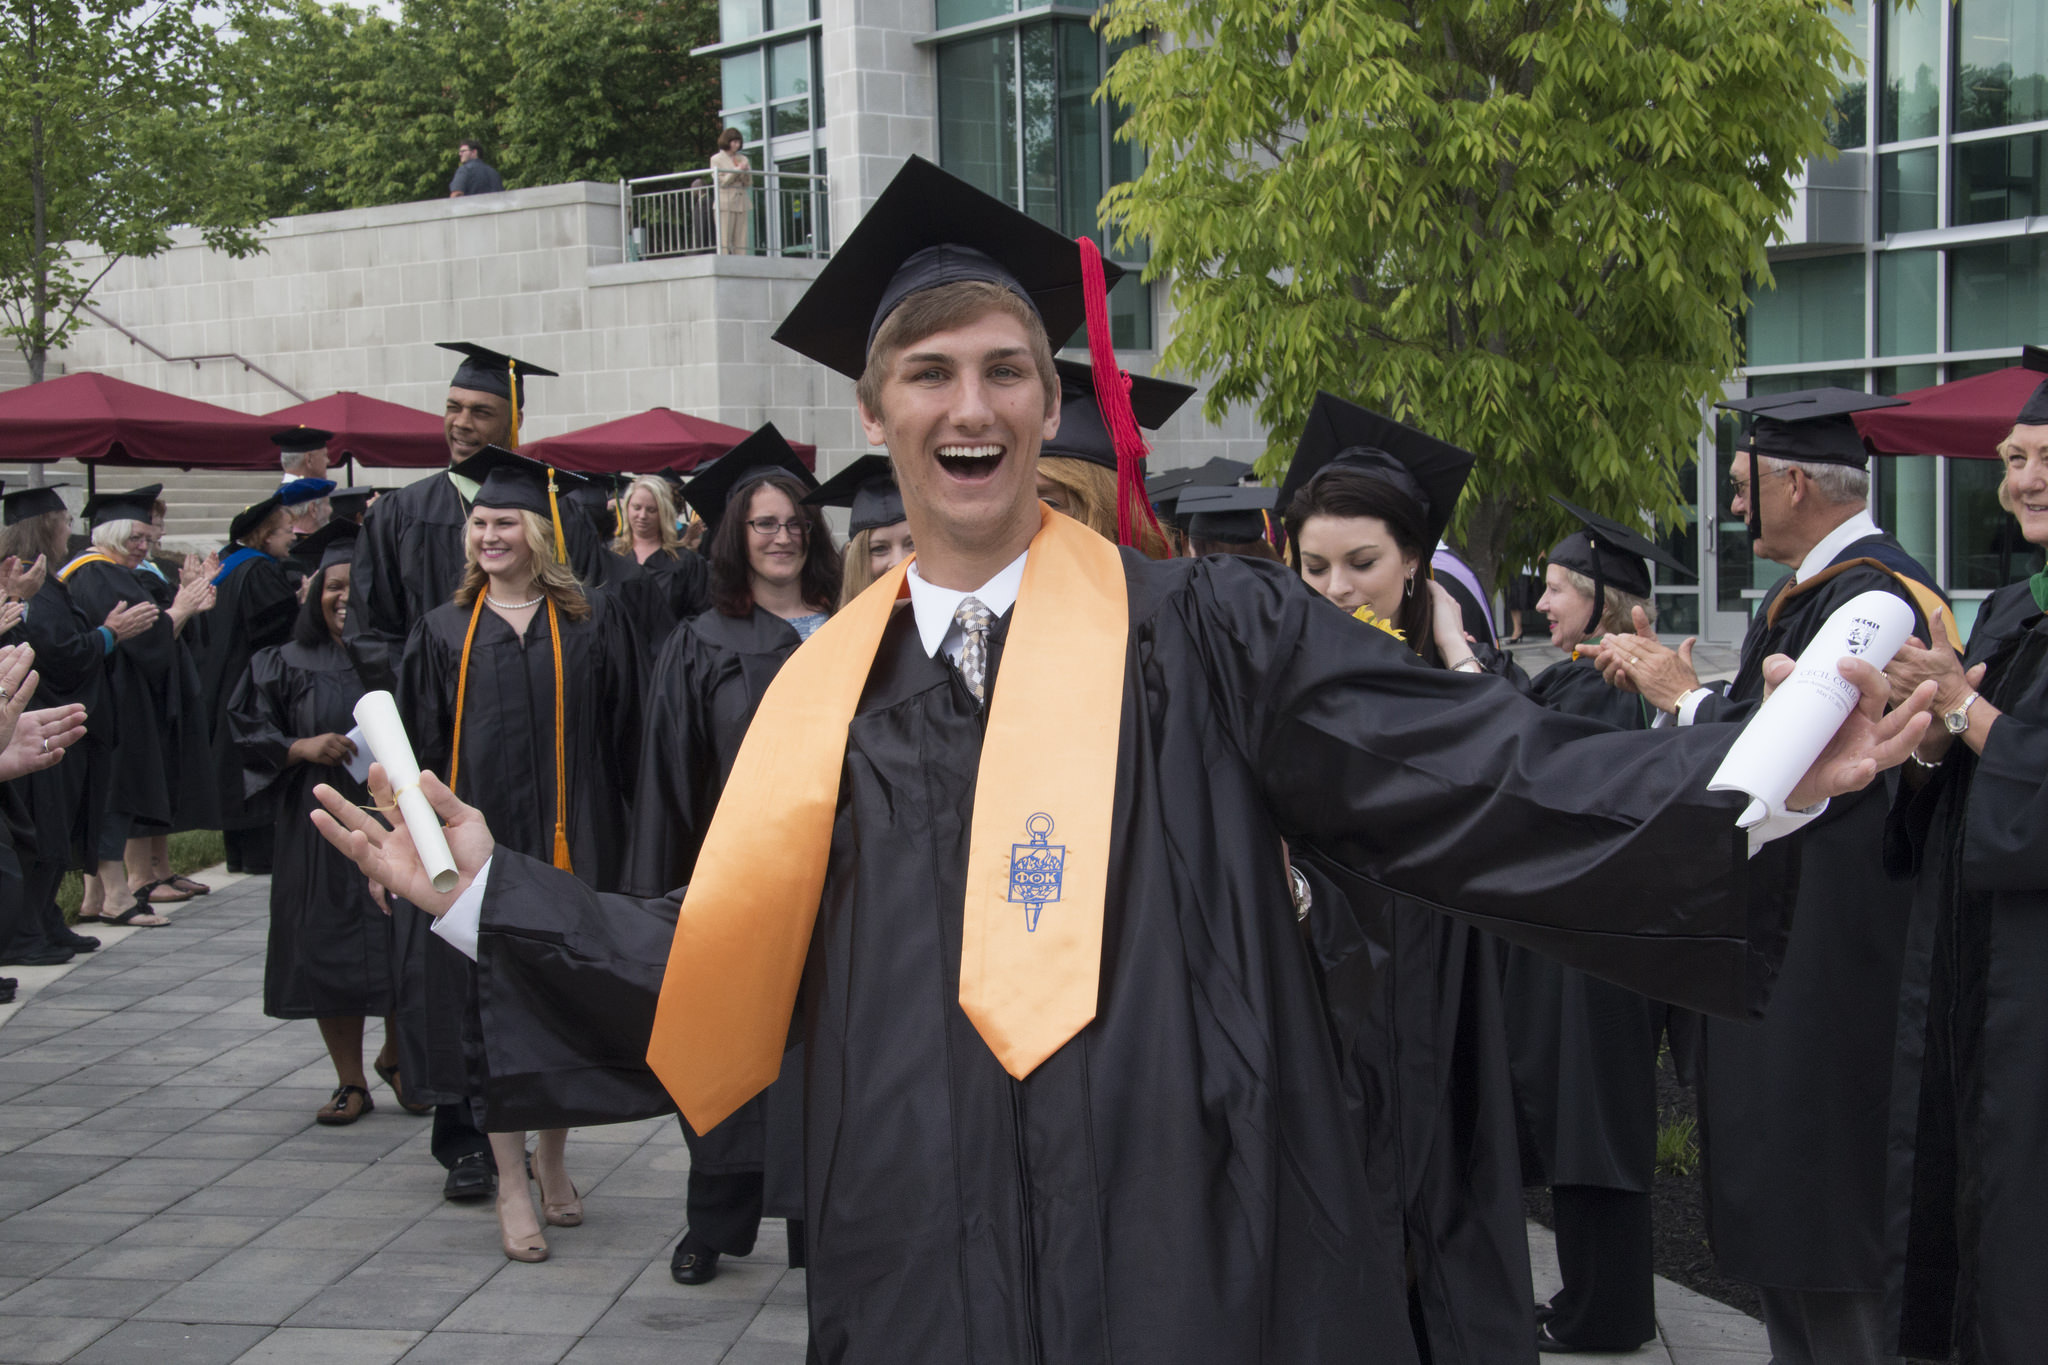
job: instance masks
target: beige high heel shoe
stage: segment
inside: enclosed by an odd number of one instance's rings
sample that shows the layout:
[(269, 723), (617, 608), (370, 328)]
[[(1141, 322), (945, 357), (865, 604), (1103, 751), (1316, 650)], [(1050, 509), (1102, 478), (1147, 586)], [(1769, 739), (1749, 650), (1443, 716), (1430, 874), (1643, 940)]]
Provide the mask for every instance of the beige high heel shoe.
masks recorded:
[(545, 1184), (542, 1185), (543, 1212), (547, 1225), (562, 1227), (579, 1227), (583, 1221), (583, 1211), (579, 1192), (572, 1182), (572, 1197), (569, 1201), (557, 1202), (546, 1200)]
[[(501, 1201), (496, 1206), (504, 1255), (510, 1260), (525, 1263), (543, 1262), (549, 1258), (550, 1253), (544, 1237), (538, 1228), (531, 1234), (521, 1234), (516, 1237), (505, 1225), (505, 1204)], [(530, 1213), (531, 1204), (529, 1199), (528, 1208)]]

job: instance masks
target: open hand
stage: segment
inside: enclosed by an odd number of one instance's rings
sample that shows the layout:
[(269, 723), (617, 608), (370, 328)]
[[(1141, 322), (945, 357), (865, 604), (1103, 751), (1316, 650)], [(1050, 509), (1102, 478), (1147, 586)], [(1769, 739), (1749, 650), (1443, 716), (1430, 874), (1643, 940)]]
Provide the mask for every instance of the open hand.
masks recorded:
[[(86, 709), (78, 703), (21, 714), (15, 725), (11, 740), (0, 754), (0, 781), (9, 780), (51, 767), (62, 760), (66, 750), (86, 735)], [(32, 692), (33, 686), (25, 683), (25, 690)]]
[(355, 756), (356, 747), (344, 734), (326, 733), (293, 741), (289, 751), (290, 757), (296, 761), (324, 766), (341, 766)]
[[(1861, 790), (1882, 772), (1903, 763), (1916, 747), (1931, 721), (1929, 709), (1936, 691), (1932, 681), (1923, 682), (1887, 714), (1891, 690), (1884, 675), (1865, 661), (1846, 656), (1837, 663), (1841, 675), (1858, 687), (1859, 701), (1785, 802), (1790, 810), (1806, 810), (1828, 798)], [(1767, 689), (1773, 689), (1791, 674), (1796, 664), (1788, 655), (1772, 655), (1764, 661), (1763, 672)]]
[(102, 624), (112, 633), (117, 641), (129, 639), (146, 631), (154, 624), (160, 614), (159, 608), (152, 601), (140, 601), (127, 604), (118, 604), (111, 609)]
[[(402, 818), (389, 829), (326, 783), (313, 790), (323, 809), (312, 812), (311, 819), (324, 838), (349, 857), (371, 881), (436, 917), (446, 912), (470, 885), (495, 850), (495, 841), (480, 811), (460, 801), (433, 773), (422, 773), (420, 787), (442, 822), (459, 877), (456, 887), (445, 895), (435, 890)], [(381, 764), (371, 764), (368, 784), (374, 803), (381, 808), (394, 808), (396, 799)]]
[(39, 680), (33, 671), (34, 651), (28, 644), (0, 647), (0, 748), (11, 742), (13, 732), (35, 691)]
[(36, 595), (46, 580), (48, 568), (46, 557), (39, 555), (31, 565), (23, 567), (15, 556), (0, 562), (0, 594), (24, 602)]

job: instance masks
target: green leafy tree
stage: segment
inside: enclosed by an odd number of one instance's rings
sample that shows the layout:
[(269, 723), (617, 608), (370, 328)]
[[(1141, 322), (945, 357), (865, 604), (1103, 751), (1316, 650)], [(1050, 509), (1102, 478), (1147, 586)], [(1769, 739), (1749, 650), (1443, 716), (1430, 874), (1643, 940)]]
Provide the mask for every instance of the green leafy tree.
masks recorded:
[(1677, 510), (1676, 469), (1695, 453), (1703, 403), (1739, 363), (1737, 326), (1750, 280), (1769, 281), (1764, 248), (1807, 158), (1826, 154), (1833, 101), (1854, 59), (1831, 17), (1832, 0), (1307, 0), (1278, 7), (1251, 0), (1109, 0), (1100, 23), (1112, 41), (1154, 36), (1114, 65), (1104, 91), (1130, 111), (1123, 131), (1149, 155), (1143, 174), (1106, 196), (1105, 222), (1151, 247), (1150, 272), (1170, 278), (1177, 317), (1167, 363), (1212, 378), (1208, 411), (1250, 402), (1273, 435), (1261, 469), (1280, 468), (1319, 387), (1390, 413), (1480, 453), (1457, 523), (1460, 542), (1484, 580), (1541, 552), (1564, 526), (1544, 495), (1553, 490), (1628, 520)]
[(234, 48), (229, 154), (259, 178), (268, 210), (277, 216), (442, 197), (452, 174), (456, 141), (475, 138), (510, 187), (658, 173), (704, 164), (714, 145), (718, 99), (715, 62), (688, 53), (715, 38), (718, 17), (710, 0), (648, 0), (628, 6), (613, 0), (407, 0), (396, 17), (347, 5), (295, 0), (250, 18)]
[[(219, 43), (187, 5), (146, 0), (0, 0), (0, 329), (21, 349), (35, 383), (43, 379), (48, 355), (82, 325), (80, 311), (105, 271), (124, 257), (153, 255), (168, 247), (173, 227), (197, 227), (209, 245), (239, 257), (259, 249), (252, 229), (263, 214), (251, 187), (214, 153), (220, 130), (214, 85), (222, 76)], [(72, 258), (69, 243), (83, 243), (104, 255), (97, 273), (88, 277)]]

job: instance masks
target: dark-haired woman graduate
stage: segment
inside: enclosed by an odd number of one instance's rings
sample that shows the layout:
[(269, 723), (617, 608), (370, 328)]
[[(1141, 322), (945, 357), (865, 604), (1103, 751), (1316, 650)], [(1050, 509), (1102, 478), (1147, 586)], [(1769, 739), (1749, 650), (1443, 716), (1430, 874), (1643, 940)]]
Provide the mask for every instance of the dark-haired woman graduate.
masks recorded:
[[(478, 482), (465, 531), (466, 570), (453, 601), (427, 613), (414, 628), (401, 659), (398, 700), (423, 767), (439, 773), (505, 830), (505, 845), (550, 861), (598, 890), (618, 888), (640, 712), (637, 656), (629, 628), (610, 599), (586, 595), (569, 568), (562, 526), (564, 492), (581, 477), (554, 469), (491, 446), (454, 471)], [(402, 971), (420, 974), (418, 995), (402, 980), (400, 1030), (406, 1082), (413, 1099), (444, 1104), (481, 1097), (489, 1083), (491, 1059), (476, 1029), (475, 966), (441, 942), (428, 942), (425, 916), (402, 910)], [(489, 1133), (499, 1177), (497, 1203), (504, 1253), (514, 1260), (538, 1261), (548, 1254), (522, 1173), (525, 1136), (522, 1129)], [(564, 1165), (565, 1127), (541, 1130), (533, 1161), (548, 1224), (573, 1227), (581, 1221), (581, 1202)], [(575, 1111), (578, 1097), (563, 1094), (558, 1112)]]
[[(705, 831), (755, 709), (785, 659), (835, 610), (841, 563), (820, 510), (803, 503), (819, 486), (770, 423), (725, 454), (684, 490), (711, 529), (707, 537), (712, 607), (675, 628), (662, 649), (653, 671), (627, 884), (642, 894), (689, 879)], [(788, 1218), (791, 1264), (802, 1264), (800, 1048), (786, 1054), (782, 1081), (705, 1135), (683, 1128), (693, 1153), (688, 1192), (689, 1229), (672, 1254), (671, 1271), (678, 1284), (703, 1284), (716, 1275), (720, 1256), (751, 1253), (763, 1214)]]
[[(1348, 904), (1344, 916), (1310, 905), (1311, 938), (1341, 923), (1361, 922), (1383, 956), (1376, 992), (1362, 1007), (1333, 988), (1329, 999), (1351, 1037), (1348, 1052), (1362, 1114), (1366, 1167), (1385, 1238), (1408, 1267), (1409, 1314), (1420, 1357), (1437, 1365), (1496, 1365), (1535, 1359), (1533, 1292), (1522, 1205), (1520, 1164), (1500, 996), (1499, 944), (1491, 936), (1400, 896), (1391, 896), (1297, 853), (1296, 866), (1324, 874), (1312, 901), (1340, 894)], [(1493, 671), (1466, 638), (1459, 606), (1430, 576), (1429, 562), (1469, 472), (1473, 455), (1323, 393), (1317, 399), (1280, 494), (1293, 564), (1309, 586), (1344, 610), (1401, 638), (1431, 667), (1469, 673)]]
[(275, 818), (269, 932), (264, 981), (264, 1014), (276, 1019), (315, 1019), (336, 1072), (337, 1088), (314, 1119), (329, 1126), (347, 1125), (374, 1108), (363, 1063), (364, 1018), (386, 1016), (384, 1044), (375, 1065), (400, 1100), (392, 1010), (389, 918), (352, 864), (317, 835), (308, 819), (315, 784), (325, 783), (361, 803), (368, 794), (348, 773), (354, 705), (364, 692), (342, 642), (355, 524), (333, 522), (292, 547), (294, 556), (317, 566), (287, 642), (255, 651), (234, 689), (222, 724), (243, 767), (248, 794), (267, 797)]
[[(1562, 1288), (1538, 1312), (1538, 1348), (1553, 1351), (1631, 1352), (1655, 1336), (1651, 1199), (1656, 1153), (1658, 1044), (1672, 1011), (1664, 1005), (1520, 947), (1505, 952), (1503, 996), (1516, 1098), (1534, 1161), (1524, 1178), (1551, 1187)], [(1640, 696), (1609, 687), (1580, 644), (1607, 632), (1633, 632), (1636, 609), (1655, 619), (1648, 559), (1683, 574), (1684, 566), (1635, 531), (1557, 498), (1584, 526), (1552, 548), (1533, 610), (1547, 620), (1551, 645), (1571, 655), (1535, 676), (1527, 693), (1551, 709), (1624, 730), (1645, 729), (1654, 713)]]
[[(334, 488), (332, 481), (304, 478), (281, 486), (278, 492), (235, 515), (214, 581), (216, 605), (195, 624), (192, 641), (202, 697), (224, 700), (234, 692), (254, 653), (286, 642), (301, 604), (285, 563), (295, 540), (291, 507), (316, 501)], [(245, 786), (243, 759), (224, 713), (214, 719), (210, 732), (220, 818), (229, 871), (263, 874), (271, 873), (273, 813), (267, 784), (252, 791)]]

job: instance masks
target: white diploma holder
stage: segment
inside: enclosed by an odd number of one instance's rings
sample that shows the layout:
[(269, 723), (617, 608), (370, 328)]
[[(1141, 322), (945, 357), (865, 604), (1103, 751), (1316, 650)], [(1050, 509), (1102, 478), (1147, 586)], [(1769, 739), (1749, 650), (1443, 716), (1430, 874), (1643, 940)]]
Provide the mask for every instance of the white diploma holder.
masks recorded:
[(359, 733), (376, 761), (384, 768), (395, 795), (398, 808), (435, 891), (445, 893), (453, 890), (459, 878), (440, 820), (420, 787), (420, 768), (390, 691), (368, 691), (356, 704), (354, 713)]
[(354, 747), (354, 755), (345, 763), (345, 769), (356, 782), (366, 784), (368, 779), (368, 770), (373, 759), (370, 747), (359, 724), (345, 736)]
[(1874, 590), (1858, 596), (1834, 612), (1796, 662), (1793, 673), (1779, 685), (1749, 721), (1710, 782), (1710, 791), (1740, 791), (1754, 798), (1737, 823), (1745, 829), (1770, 817), (1786, 815), (1786, 799), (1835, 735), (1859, 700), (1858, 688), (1841, 675), (1837, 662), (1846, 656), (1861, 659), (1881, 671), (1913, 630), (1914, 610), (1899, 596)]

